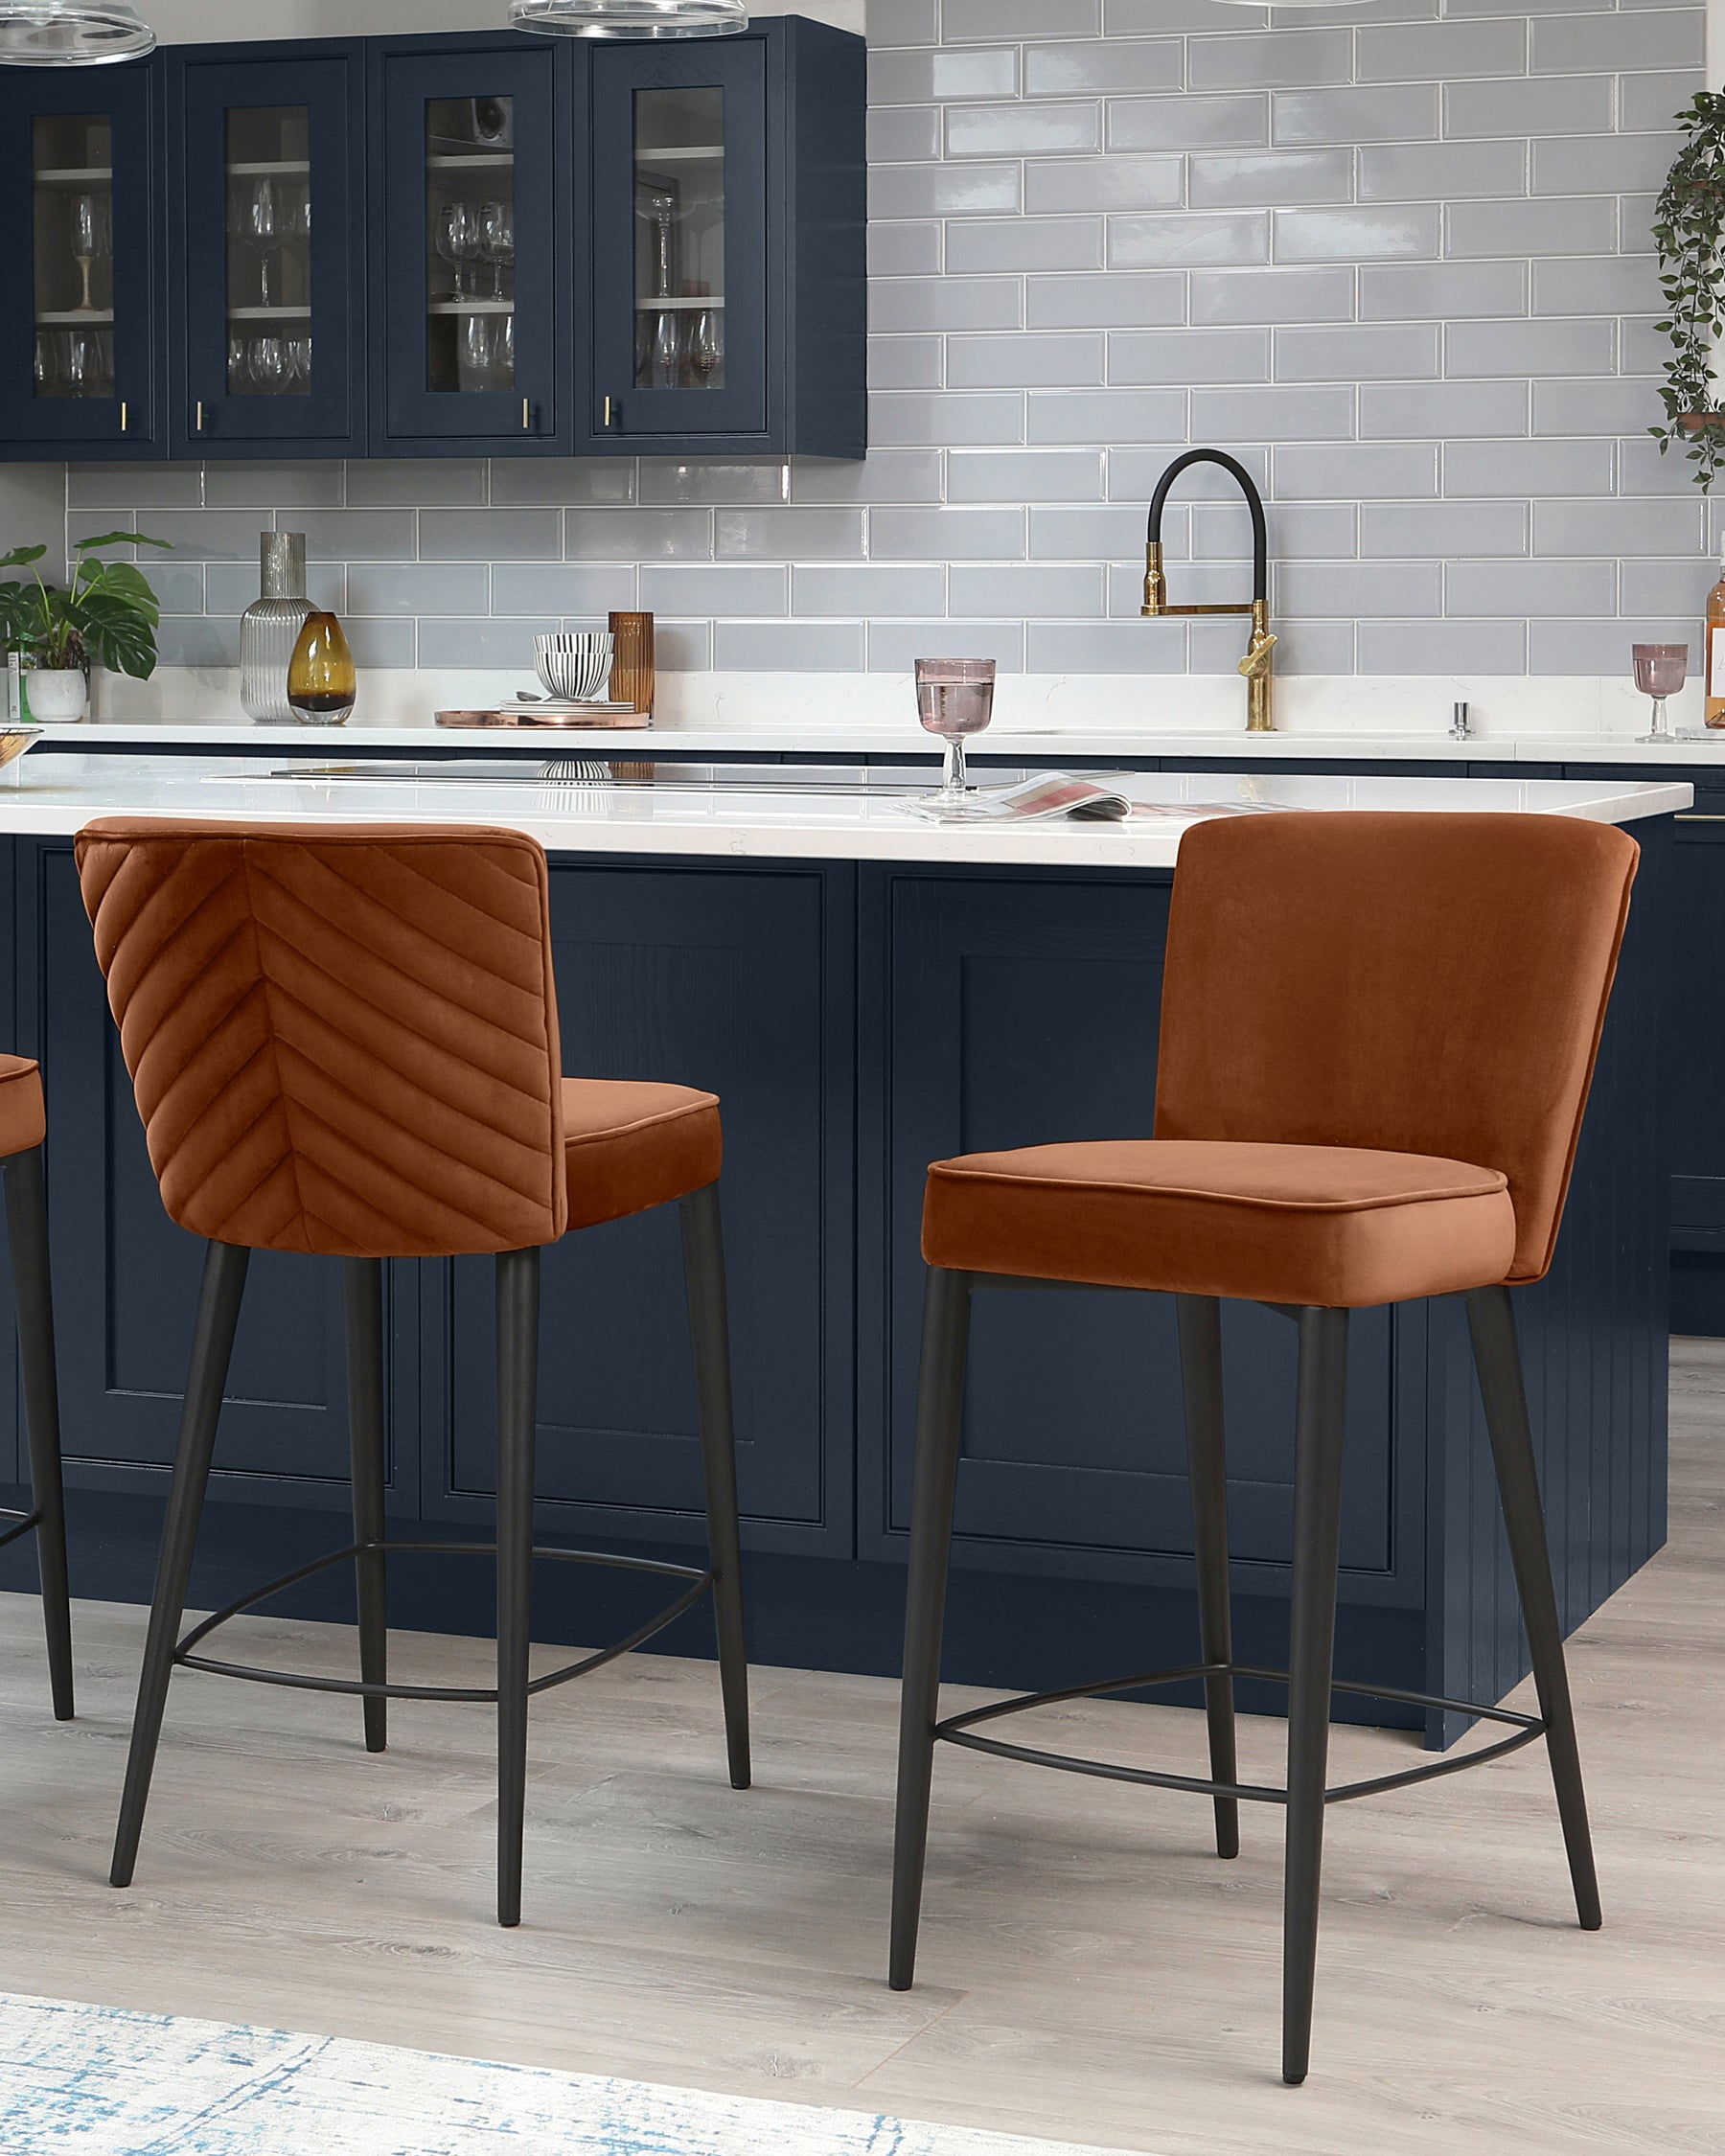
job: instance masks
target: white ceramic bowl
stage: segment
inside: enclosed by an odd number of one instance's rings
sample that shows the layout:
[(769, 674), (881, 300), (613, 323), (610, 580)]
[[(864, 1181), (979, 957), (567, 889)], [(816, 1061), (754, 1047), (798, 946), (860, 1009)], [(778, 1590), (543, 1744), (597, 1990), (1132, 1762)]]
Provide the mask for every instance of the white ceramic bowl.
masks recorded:
[(606, 695), (614, 657), (614, 638), (610, 632), (569, 632), (535, 637), (536, 667), (541, 683), (553, 697), (570, 700), (594, 700)]

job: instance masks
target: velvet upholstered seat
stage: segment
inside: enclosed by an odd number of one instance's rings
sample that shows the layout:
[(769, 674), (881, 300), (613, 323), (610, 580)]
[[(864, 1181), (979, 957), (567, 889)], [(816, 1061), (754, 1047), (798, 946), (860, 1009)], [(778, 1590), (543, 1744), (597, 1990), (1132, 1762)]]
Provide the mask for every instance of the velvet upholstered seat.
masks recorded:
[(180, 1227), (214, 1240), (246, 1247), (369, 1258), (482, 1254), (556, 1241), (564, 1232), (651, 1209), (715, 1183), (722, 1170), (721, 1107), (713, 1095), (675, 1086), (561, 1077), (556, 989), (550, 976), (545, 859), (535, 841), (512, 833), (435, 826), (251, 827), (113, 818), (89, 824), (77, 840), (84, 895), (165, 1204)]
[[(546, 857), (534, 839), (507, 830), (442, 825), (288, 825), (108, 819), (86, 826), (76, 845), (82, 890), (166, 1211), (207, 1244), (203, 1288), (111, 1874), (124, 1887), (134, 1867), (171, 1674), (179, 1663), (243, 1678), (257, 1671), (192, 1651), (235, 1609), (177, 1637), (250, 1251), (260, 1249), (344, 1261), (354, 1543), (319, 1564), (354, 1564), (359, 1611), (359, 1679), (271, 1673), (269, 1681), (360, 1695), (368, 1750), (383, 1750), (390, 1697), (495, 1698), (498, 1709), (498, 1917), (519, 1921), (529, 1694), (604, 1664), (619, 1647), (530, 1679), (528, 1650), (534, 1555), (580, 1558), (679, 1580), (681, 1595), (631, 1637), (643, 1641), (712, 1589), (731, 1781), (748, 1783), (747, 1680), (725, 1293), (717, 1185), (724, 1158), (719, 1100), (683, 1085), (563, 1076)], [(540, 1253), (564, 1234), (678, 1203), (710, 1552), (705, 1569), (609, 1552), (535, 1551), (533, 1532)], [(390, 1685), (387, 1674), (386, 1531), (385, 1260), (491, 1255), (496, 1260), (497, 1684), (494, 1692)], [(287, 1583), (277, 1581), (235, 1606), (249, 1608)]]
[(45, 1102), (39, 1068), (34, 1061), (13, 1055), (0, 1055), (0, 1158), (10, 1158), (42, 1144), (46, 1135)]
[[(1622, 830), (1561, 816), (1290, 814), (1203, 822), (1182, 839), (1171, 905), (1153, 1119), (1106, 1138), (1051, 1132), (1043, 1145), (943, 1159), (929, 1171), (922, 1233), (928, 1265), (906, 1641), (890, 1982), (903, 1989), (913, 1978), (934, 1744), (942, 1738), (1053, 1767), (1209, 1794), (1220, 1857), (1238, 1853), (1240, 1799), (1285, 1803), (1283, 2076), (1298, 2083), (1308, 2069), (1324, 1815), (1329, 1802), (1454, 1770), (1454, 1759), (1336, 1790), (1326, 1787), (1350, 1310), (1429, 1296), (1463, 1296), (1538, 1692), (1537, 1718), (1481, 1702), (1464, 1709), (1516, 1731), (1468, 1757), (1474, 1765), (1545, 1735), (1581, 1925), (1602, 1921), (1510, 1292), (1550, 1270), (1640, 852)], [(939, 1716), (939, 1661), (948, 1553), (961, 1479), (964, 1383), (973, 1295), (1027, 1281), (1172, 1293), (1184, 1396), (1199, 1663)], [(1269, 1303), (1299, 1325), (1288, 1665), (1275, 1673), (1234, 1660), (1230, 1610), (1221, 1298)], [(1211, 1767), (1208, 1778), (1074, 1758), (981, 1735), (979, 1726), (1028, 1707), (1195, 1678), (1204, 1682)], [(1288, 1774), (1282, 1788), (1240, 1781), (1232, 1686), (1241, 1673), (1289, 1684)], [(1458, 1703), (1399, 1690), (1400, 1702), (1453, 1713)], [(1383, 1443), (1364, 1417), (1349, 1445)], [(1158, 1545), (1175, 1548), (1184, 1524), (1169, 1520)]]
[[(932, 1167), (924, 1210), (924, 1256), (938, 1268), (1318, 1306), (1357, 1308), (1542, 1276), (1551, 1259), (1638, 850), (1622, 830), (1560, 817), (1347, 814), (1220, 821), (1198, 827), (1183, 842), (1170, 924), (1153, 1135), (956, 1158)], [(1574, 904), (1576, 875), (1598, 888), (1598, 904)]]

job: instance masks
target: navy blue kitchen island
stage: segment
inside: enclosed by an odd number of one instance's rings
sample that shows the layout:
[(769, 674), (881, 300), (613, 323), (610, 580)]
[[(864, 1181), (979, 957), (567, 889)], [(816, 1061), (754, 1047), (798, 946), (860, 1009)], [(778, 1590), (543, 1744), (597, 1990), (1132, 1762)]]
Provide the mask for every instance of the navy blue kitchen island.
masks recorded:
[[(674, 1078), (722, 1095), (742, 1489), (755, 1660), (886, 1673), (897, 1667), (921, 1290), (918, 1222), (926, 1163), (953, 1153), (1143, 1131), (1149, 1124), (1170, 867), (1020, 862), (610, 849), (602, 829), (551, 857), (565, 1070)], [(953, 1681), (1030, 1689), (1186, 1658), (1196, 1637), (1173, 1305), (1154, 1298), (1025, 1293), (978, 1304), (946, 1669)], [(67, 826), (4, 837), (13, 931), (0, 948), (10, 1047), (41, 1057), (48, 1089), (51, 1212), (76, 1594), (147, 1599), (201, 1254), (163, 1215), (79, 898)], [(1554, 1271), (1518, 1298), (1565, 1624), (1596, 1610), (1664, 1541), (1669, 1168), (1662, 1089), (1670, 803), (1633, 811), (1644, 862)], [(1362, 1314), (1354, 1328), (1338, 1671), (1349, 1677), (1461, 1698), (1498, 1699), (1525, 1670), (1520, 1627), (1460, 1302)], [(701, 1531), (701, 1485), (675, 1220), (651, 1216), (575, 1237), (546, 1258), (540, 1469), (542, 1538), (682, 1555)], [(332, 1260), (255, 1260), (192, 1599), (208, 1608), (346, 1538), (347, 1448), (339, 1270)], [(390, 1268), (390, 1512), (482, 1540), (493, 1493), (490, 1268), (471, 1261)], [(1294, 1328), (1264, 1309), (1226, 1313), (1236, 1630), (1245, 1661), (1281, 1661), (1291, 1515)], [(491, 1565), (408, 1557), (391, 1564), (392, 1621), (409, 1628), (490, 1632)], [(535, 1637), (583, 1642), (617, 1634), (653, 1592), (611, 1572), (542, 1567)], [(330, 1573), (275, 1607), (348, 1621), (351, 1588)], [(0, 1344), (0, 1463), (21, 1457), (10, 1327)], [(662, 1637), (670, 1651), (711, 1651), (702, 1614)], [(1393, 1724), (1415, 1710), (1358, 1702), (1345, 1711)], [(0, 1584), (29, 1586), (29, 1557), (12, 1549)]]

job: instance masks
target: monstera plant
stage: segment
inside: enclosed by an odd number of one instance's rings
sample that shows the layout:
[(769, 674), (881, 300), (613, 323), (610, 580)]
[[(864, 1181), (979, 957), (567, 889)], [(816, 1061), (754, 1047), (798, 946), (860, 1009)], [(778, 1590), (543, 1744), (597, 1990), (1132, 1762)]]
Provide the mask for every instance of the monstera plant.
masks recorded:
[(1667, 424), (1650, 428), (1665, 453), (1680, 443), (1696, 463), (1696, 484), (1710, 491), (1725, 452), (1725, 410), (1720, 410), (1714, 373), (1714, 353), (1725, 331), (1725, 93), (1702, 91), (1677, 118), (1686, 137), (1659, 195), (1652, 235), (1657, 250), (1667, 317), (1656, 326), (1671, 342), (1662, 393)]
[(117, 545), (169, 548), (170, 543), (132, 532), (117, 532), (79, 541), (74, 551), (69, 581), (64, 587), (47, 583), (36, 566), (48, 552), (44, 545), (21, 546), (0, 559), (0, 569), (29, 568), (29, 579), (0, 583), (0, 643), (8, 653), (18, 653), (29, 669), (48, 673), (84, 671), (95, 663), (142, 680), (151, 676), (157, 662), (156, 634), (161, 609), (143, 571), (127, 561), (92, 561), (91, 555)]

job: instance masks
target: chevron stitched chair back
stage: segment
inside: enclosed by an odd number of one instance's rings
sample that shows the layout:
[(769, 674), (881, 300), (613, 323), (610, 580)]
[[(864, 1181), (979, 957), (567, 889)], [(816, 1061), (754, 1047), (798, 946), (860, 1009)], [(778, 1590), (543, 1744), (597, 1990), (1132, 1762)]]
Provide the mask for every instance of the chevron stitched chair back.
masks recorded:
[(558, 1027), (544, 853), (525, 835), (475, 827), (268, 825), (109, 818), (87, 825), (76, 843), (82, 892), (164, 1203), (172, 1219), (202, 1238), (252, 1248), (365, 1257), (485, 1253), (550, 1244), (567, 1221)]

